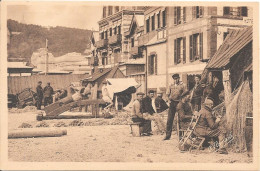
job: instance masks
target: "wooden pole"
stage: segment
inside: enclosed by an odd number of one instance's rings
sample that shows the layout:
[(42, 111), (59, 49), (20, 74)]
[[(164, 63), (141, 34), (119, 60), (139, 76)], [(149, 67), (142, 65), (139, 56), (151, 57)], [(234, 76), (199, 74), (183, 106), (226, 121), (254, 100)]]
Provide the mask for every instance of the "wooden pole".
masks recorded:
[(46, 68), (45, 71), (46, 69), (45, 74), (46, 76), (48, 72), (48, 39), (46, 39), (46, 65), (45, 66)]

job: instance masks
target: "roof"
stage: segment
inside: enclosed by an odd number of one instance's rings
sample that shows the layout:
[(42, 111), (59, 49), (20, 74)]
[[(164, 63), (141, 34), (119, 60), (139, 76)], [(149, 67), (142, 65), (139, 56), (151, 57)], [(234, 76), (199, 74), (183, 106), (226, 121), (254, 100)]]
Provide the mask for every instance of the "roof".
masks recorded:
[(230, 59), (236, 54), (243, 48), (252, 41), (253, 37), (253, 30), (252, 26), (249, 27), (241, 29), (233, 30), (229, 33), (224, 41), (218, 50), (215, 54), (211, 59), (206, 67), (206, 68), (215, 69), (220, 69), (224, 68), (230, 63)]
[(133, 28), (134, 23), (136, 23), (136, 26), (137, 32), (141, 31), (144, 25), (144, 16), (142, 15), (133, 15), (129, 29), (129, 30), (126, 31), (125, 34), (127, 36), (131, 34), (131, 31)]
[(148, 46), (153, 45), (166, 42), (167, 39), (163, 38), (158, 40), (157, 36), (155, 36), (150, 40), (149, 41), (149, 42), (144, 45)]
[(249, 72), (253, 70), (253, 67), (252, 62), (245, 70), (245, 72)]
[(137, 59), (132, 59), (124, 63), (123, 63), (119, 65), (133, 64), (145, 64), (145, 58), (141, 58)]
[(110, 68), (104, 68), (100, 69), (97, 69), (99, 70), (95, 72), (89, 77), (85, 79), (89, 79), (87, 80), (92, 82), (96, 80), (107, 73), (113, 69)]
[[(50, 70), (46, 73), (49, 74), (70, 74), (70, 72), (57, 70)], [(45, 74), (46, 72), (47, 71), (44, 71), (40, 72), (40, 74)]]
[(23, 62), (8, 62), (7, 66), (9, 67), (7, 68), (14, 68), (27, 69), (31, 69), (34, 67), (25, 66), (27, 65)]

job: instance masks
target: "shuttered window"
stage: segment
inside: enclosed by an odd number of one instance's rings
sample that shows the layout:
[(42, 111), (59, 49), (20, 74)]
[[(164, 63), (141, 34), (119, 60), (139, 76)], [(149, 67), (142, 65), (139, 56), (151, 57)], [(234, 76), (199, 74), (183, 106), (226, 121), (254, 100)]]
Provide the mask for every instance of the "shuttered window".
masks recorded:
[(110, 28), (110, 36), (112, 36), (112, 28)]
[(158, 28), (162, 27), (160, 25), (160, 11), (157, 15), (157, 24)]
[(114, 29), (114, 35), (118, 34), (117, 33), (117, 25)]
[(157, 55), (155, 54), (153, 54), (149, 56), (148, 59), (148, 71), (149, 75), (157, 75)]
[(177, 39), (175, 39), (174, 42), (174, 63), (176, 66), (177, 62)]
[(166, 27), (166, 13), (165, 9), (162, 13), (163, 19), (163, 25), (161, 26)]
[(150, 24), (149, 17), (146, 21), (146, 32), (148, 33), (150, 30)]
[(190, 60), (191, 62), (201, 59), (199, 60), (203, 59), (203, 33), (197, 33), (199, 34), (194, 34), (190, 36)]
[(182, 38), (175, 39), (174, 42), (174, 63), (175, 65), (181, 63), (181, 62), (186, 63), (186, 37), (180, 37)]
[(152, 21), (152, 30), (155, 30), (155, 16), (153, 15), (151, 19)]
[(177, 25), (177, 7), (174, 7), (174, 25)]
[(186, 7), (183, 7), (183, 21), (185, 24), (186, 20)]
[(186, 63), (186, 37), (183, 37), (183, 63)]
[(119, 25), (118, 28), (118, 33), (120, 36), (121, 32), (121, 25)]
[(106, 7), (103, 7), (103, 18), (106, 18)]
[(248, 15), (248, 11), (247, 7), (223, 7), (223, 15), (226, 16), (240, 16), (247, 17)]
[(200, 6), (193, 6), (192, 9), (192, 18), (194, 19), (202, 17), (204, 12), (204, 7)]

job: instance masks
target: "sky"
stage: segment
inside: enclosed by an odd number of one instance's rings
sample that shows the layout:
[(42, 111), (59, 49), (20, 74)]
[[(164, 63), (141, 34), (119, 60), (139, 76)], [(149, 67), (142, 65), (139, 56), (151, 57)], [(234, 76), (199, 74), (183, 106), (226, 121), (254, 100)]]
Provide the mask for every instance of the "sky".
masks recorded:
[(94, 6), (72, 5), (57, 4), (53, 5), (34, 4), (32, 5), (9, 5), (7, 8), (7, 18), (15, 20), (22, 23), (30, 24), (34, 24), (44, 26), (61, 26), (75, 28), (94, 30), (98, 30), (98, 26), (97, 22), (101, 19), (102, 15), (102, 6)]

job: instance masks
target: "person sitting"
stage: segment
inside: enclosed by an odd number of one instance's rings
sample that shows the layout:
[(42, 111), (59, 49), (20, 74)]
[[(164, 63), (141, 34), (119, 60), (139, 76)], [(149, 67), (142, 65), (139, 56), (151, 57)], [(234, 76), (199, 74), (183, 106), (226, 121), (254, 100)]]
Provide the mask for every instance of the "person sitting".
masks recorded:
[(164, 133), (166, 128), (165, 129), (165, 125), (161, 117), (156, 111), (155, 100), (154, 96), (154, 92), (155, 91), (151, 90), (147, 93), (149, 94), (143, 99), (143, 117), (148, 120), (154, 121), (154, 122), (157, 127), (159, 132)]
[(163, 93), (160, 91), (157, 92), (157, 97), (155, 99), (156, 112), (158, 113), (162, 113), (163, 112), (169, 108), (167, 104), (162, 97)]
[(189, 104), (190, 98), (189, 91), (186, 91), (182, 93), (180, 102), (178, 104), (176, 108), (177, 114), (178, 112), (179, 120), (179, 124), (181, 129), (187, 129), (189, 125), (193, 114), (192, 111), (190, 103)]
[(213, 138), (218, 137), (219, 143), (219, 148), (218, 153), (223, 154), (228, 154), (228, 153), (225, 147), (225, 129), (221, 122), (221, 117), (217, 117), (215, 121), (214, 118), (212, 114), (212, 111), (214, 103), (212, 98), (207, 98), (205, 101), (203, 106), (200, 112), (199, 113), (200, 117), (194, 130), (194, 135), (203, 137), (208, 138)]
[(142, 124), (140, 125), (143, 129), (142, 130), (141, 135), (145, 136), (150, 135), (151, 129), (151, 122), (150, 120), (146, 120), (143, 118), (142, 103), (143, 98), (144, 94), (145, 93), (139, 92), (137, 94), (137, 99), (133, 102), (132, 111), (131, 109), (132, 120), (134, 123), (139, 122)]

